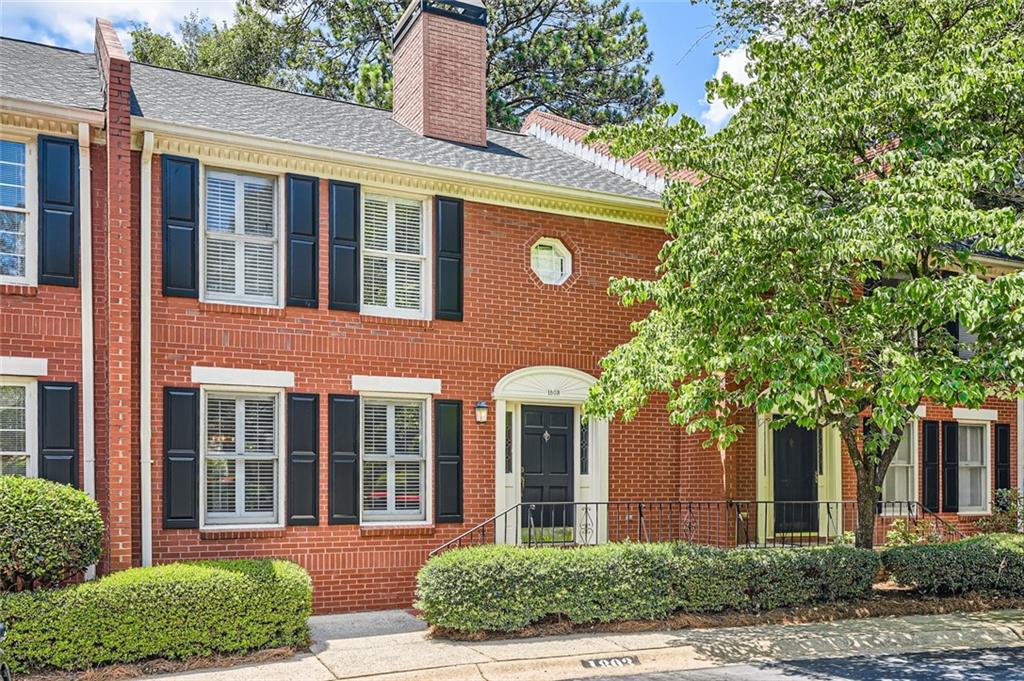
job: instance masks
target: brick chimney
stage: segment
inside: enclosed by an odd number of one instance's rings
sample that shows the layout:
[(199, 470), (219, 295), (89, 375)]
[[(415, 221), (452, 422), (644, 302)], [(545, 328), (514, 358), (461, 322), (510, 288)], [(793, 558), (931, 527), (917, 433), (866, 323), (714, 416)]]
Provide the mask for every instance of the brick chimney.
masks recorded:
[(486, 31), (487, 13), (481, 0), (413, 0), (400, 19), (394, 35), (393, 62), (393, 119), (422, 136), (482, 147), (486, 147), (486, 75), (487, 53)]

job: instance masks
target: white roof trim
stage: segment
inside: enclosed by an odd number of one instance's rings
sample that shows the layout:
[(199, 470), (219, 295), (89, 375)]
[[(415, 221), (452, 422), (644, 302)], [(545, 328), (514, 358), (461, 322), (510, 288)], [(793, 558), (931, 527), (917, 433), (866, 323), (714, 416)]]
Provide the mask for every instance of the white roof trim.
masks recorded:
[(589, 145), (557, 134), (534, 122), (524, 132), (535, 137), (559, 150), (591, 163), (625, 178), (657, 194), (663, 193), (666, 184), (664, 177), (648, 172), (627, 164), (625, 160), (601, 153)]
[(383, 392), (417, 394), (440, 394), (442, 390), (442, 384), (440, 379), (353, 375), (351, 381), (353, 390), (357, 392)]
[(293, 388), (295, 381), (294, 372), (288, 371), (281, 371), (193, 366), (191, 370), (191, 379), (193, 383), (209, 385), (246, 386), (283, 388)]
[(36, 358), (5, 356), (0, 356), (0, 375), (15, 376), (24, 376), (41, 377), (48, 375), (48, 360), (45, 358)]

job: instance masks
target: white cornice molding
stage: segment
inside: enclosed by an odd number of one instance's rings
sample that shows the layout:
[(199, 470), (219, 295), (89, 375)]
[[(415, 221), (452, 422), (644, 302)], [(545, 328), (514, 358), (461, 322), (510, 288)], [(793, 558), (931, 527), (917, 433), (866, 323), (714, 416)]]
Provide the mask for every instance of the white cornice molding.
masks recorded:
[(133, 148), (141, 148), (141, 130), (155, 133), (155, 152), (192, 157), (213, 165), (221, 164), (263, 172), (290, 172), (348, 181), (379, 188), (457, 197), (472, 201), (601, 220), (662, 230), (665, 226), (666, 214), (659, 201), (570, 188), (407, 161), (401, 161), (301, 144), (177, 124), (133, 116)]
[(97, 143), (106, 142), (103, 130), (105, 126), (105, 112), (43, 103), (6, 96), (0, 96), (0, 124), (5, 130), (33, 134), (50, 134), (59, 136), (78, 138), (78, 123), (87, 123), (92, 131), (92, 142)]

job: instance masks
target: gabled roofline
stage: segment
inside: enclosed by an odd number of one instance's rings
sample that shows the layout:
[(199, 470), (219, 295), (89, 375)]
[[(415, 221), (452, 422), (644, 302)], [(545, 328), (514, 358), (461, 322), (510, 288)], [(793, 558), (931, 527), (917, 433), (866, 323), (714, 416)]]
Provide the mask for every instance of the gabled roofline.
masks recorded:
[[(586, 190), (410, 161), (392, 159), (272, 138), (218, 130), (144, 117), (132, 116), (133, 132), (151, 131), (155, 136), (155, 152), (195, 157), (207, 163), (285, 172), (295, 172), (327, 178), (348, 180), (363, 184), (458, 197), (473, 201), (601, 220), (664, 230), (666, 213), (659, 200)], [(133, 140), (133, 149), (141, 149), (141, 134)]]

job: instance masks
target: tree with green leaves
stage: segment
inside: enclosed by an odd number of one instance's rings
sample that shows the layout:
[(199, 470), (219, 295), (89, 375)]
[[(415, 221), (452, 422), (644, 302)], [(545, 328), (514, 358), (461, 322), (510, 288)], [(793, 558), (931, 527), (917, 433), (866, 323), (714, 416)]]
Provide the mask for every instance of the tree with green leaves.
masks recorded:
[(266, 86), (300, 90), (305, 79), (290, 65), (301, 61), (301, 52), (293, 39), (293, 34), (279, 26), (248, 4), (241, 2), (236, 6), (234, 23), (217, 25), (194, 12), (184, 18), (179, 25), (180, 39), (153, 31), (148, 25), (136, 25), (131, 29), (130, 57), (136, 61)]
[[(642, 14), (617, 0), (488, 0), (488, 124), (516, 130), (529, 112), (539, 108), (591, 124), (624, 122), (649, 113), (664, 93), (661, 84), (648, 70), (652, 57)], [(327, 0), (239, 0), (235, 25), (218, 27), (191, 15), (181, 26), (182, 41), (141, 26), (132, 31), (132, 57), (140, 61), (262, 84), (282, 84), (304, 92), (386, 108), (391, 106), (391, 54), (395, 27), (409, 0), (352, 0), (344, 3)]]
[[(835, 0), (782, 3), (721, 0), (743, 18), (745, 5), (768, 9), (750, 23), (771, 29), (746, 31), (750, 84), (740, 84), (727, 75), (707, 84), (708, 95), (740, 110), (722, 130), (710, 137), (691, 117), (670, 124), (672, 109), (664, 107), (641, 122), (609, 127), (601, 133), (621, 156), (649, 148), (670, 170), (693, 169), (701, 175), (700, 184), (677, 183), (665, 193), (669, 237), (655, 279), (617, 279), (610, 288), (627, 305), (650, 304), (650, 312), (633, 326), (634, 337), (608, 354), (585, 409), (590, 415), (633, 417), (653, 393), (667, 394), (671, 420), (693, 432), (707, 433), (707, 445), (725, 448), (738, 438), (742, 414), (778, 415), (772, 426), (837, 427), (856, 474), (858, 510), (857, 546), (871, 547), (879, 491), (904, 431), (921, 402), (978, 407), (989, 394), (1008, 398), (1024, 391), (1024, 263), (1004, 256), (1024, 257), (1024, 5), (1020, 0)], [(977, 337), (963, 354), (946, 326), (955, 319)]]

